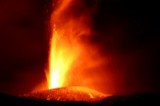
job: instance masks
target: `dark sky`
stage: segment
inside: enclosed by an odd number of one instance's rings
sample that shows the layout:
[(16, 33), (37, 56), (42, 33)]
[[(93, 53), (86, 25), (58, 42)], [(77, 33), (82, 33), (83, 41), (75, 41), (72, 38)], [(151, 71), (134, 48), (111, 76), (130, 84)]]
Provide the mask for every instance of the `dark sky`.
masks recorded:
[(159, 39), (160, 31), (160, 22), (159, 7), (155, 1), (145, 1), (145, 2), (138, 0), (131, 1), (127, 1), (121, 0), (122, 1), (110, 0), (101, 0), (99, 9), (93, 20), (94, 20), (95, 30), (99, 33), (95, 37), (95, 41), (101, 45), (105, 54), (111, 54), (112, 59), (110, 65), (112, 72), (116, 75), (113, 75), (116, 86), (115, 85), (116, 91), (114, 92), (123, 93), (148, 92), (160, 92), (160, 84), (159, 86), (160, 80), (159, 76), (160, 74), (160, 67), (159, 69), (160, 64), (159, 60), (160, 58), (159, 53), (160, 55), (160, 37)]
[(46, 30), (45, 25), (47, 21), (45, 20), (47, 17), (47, 12), (45, 12), (46, 8), (48, 2), (45, 0), (0, 0), (0, 68), (1, 66), (0, 73), (0, 91), (16, 94), (18, 93), (27, 92), (34, 88), (43, 78), (43, 81), (45, 76), (44, 71), (44, 63), (46, 62), (48, 50), (48, 42), (46, 34)]
[[(93, 42), (100, 46), (103, 52), (103, 55), (107, 54), (111, 54), (111, 61), (109, 66), (112, 71), (113, 81), (116, 85), (113, 85), (112, 88), (114, 87), (114, 91), (108, 88), (109, 92), (119, 93), (121, 94), (125, 93), (146, 92), (160, 92), (160, 72), (159, 55), (160, 37), (159, 39), (160, 31), (160, 20), (158, 9), (159, 8), (158, 3), (151, 1), (146, 2), (141, 2), (137, 0), (127, 2), (122, 0), (119, 1), (115, 0), (97, 0), (98, 2), (97, 10), (93, 18), (93, 29), (98, 33), (92, 37)], [(49, 0), (0, 0), (0, 91), (7, 93), (13, 94), (24, 93), (31, 91), (37, 84), (41, 82), (45, 79), (44, 68), (47, 59), (48, 47), (48, 39), (47, 32), (45, 24), (48, 16), (46, 9), (48, 5)], [(86, 0), (86, 2), (92, 2), (92, 0)], [(103, 92), (106, 92), (103, 88)]]

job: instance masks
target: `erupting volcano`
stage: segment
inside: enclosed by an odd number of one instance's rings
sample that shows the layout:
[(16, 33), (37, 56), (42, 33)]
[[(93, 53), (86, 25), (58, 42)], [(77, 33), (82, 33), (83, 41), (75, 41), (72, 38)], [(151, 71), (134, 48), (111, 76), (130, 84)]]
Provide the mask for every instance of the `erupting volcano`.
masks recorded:
[[(103, 59), (99, 56), (98, 51), (94, 45), (90, 45), (89, 41), (89, 37), (93, 35), (95, 33), (94, 32), (91, 27), (91, 17), (93, 13), (95, 4), (87, 7), (86, 9), (85, 5), (86, 5), (83, 0), (82, 1), (66, 0), (58, 0), (54, 3), (53, 10), (51, 17), (51, 21), (52, 33), (50, 43), (49, 67), (49, 71), (47, 71), (47, 73), (48, 85), (49, 89), (63, 87), (76, 85), (80, 86), (78, 82), (82, 82), (85, 83), (85, 81), (83, 81), (85, 76), (81, 75), (80, 74), (81, 73), (90, 69), (98, 66), (103, 63)], [(77, 83), (74, 81), (76, 79)], [(79, 73), (78, 75), (75, 73)], [(78, 77), (75, 76), (77, 75)]]
[(98, 50), (95, 45), (91, 44), (89, 38), (90, 40), (90, 36), (94, 35), (94, 32), (91, 27), (91, 17), (94, 12), (95, 4), (87, 5), (87, 7), (83, 0), (57, 0), (57, 1), (53, 3), (53, 11), (51, 15), (51, 29), (52, 34), (51, 35), (49, 57), (49, 66), (48, 71), (46, 71), (48, 83), (48, 90), (36, 93), (27, 96), (31, 97), (50, 100), (69, 101), (94, 101), (99, 100), (105, 97), (106, 97), (106, 95), (96, 91), (97, 90), (93, 90), (92, 91), (93, 87), (94, 86), (90, 87), (89, 83), (94, 83), (94, 80), (96, 83), (96, 77), (89, 74), (86, 74), (88, 70), (94, 71), (96, 67), (101, 65), (104, 63), (103, 58), (99, 55)]

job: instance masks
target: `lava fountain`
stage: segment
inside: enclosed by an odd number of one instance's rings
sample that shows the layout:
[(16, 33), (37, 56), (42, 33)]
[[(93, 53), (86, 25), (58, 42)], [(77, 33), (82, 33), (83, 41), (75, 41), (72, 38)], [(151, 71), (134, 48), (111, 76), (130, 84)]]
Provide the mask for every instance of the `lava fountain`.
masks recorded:
[(84, 46), (82, 41), (81, 43), (80, 39), (81, 35), (83, 35), (87, 33), (90, 33), (86, 29), (84, 24), (82, 24), (84, 20), (82, 16), (78, 17), (74, 17), (72, 12), (65, 10), (69, 10), (71, 9), (67, 9), (73, 4), (73, 0), (61, 0), (57, 1), (56, 7), (53, 13), (52, 14), (51, 18), (52, 34), (50, 54), (49, 61), (49, 72), (48, 79), (49, 89), (63, 87), (65, 86), (66, 76), (66, 75), (72, 68), (77, 59), (80, 58), (80, 57), (84, 51), (84, 50), (82, 47)]
[[(87, 82), (85, 79), (86, 75), (81, 73), (85, 73), (88, 69), (92, 69), (94, 71), (93, 69), (98, 66), (102, 65), (104, 62), (103, 58), (99, 55), (98, 50), (95, 45), (91, 44), (89, 39), (93, 34), (94, 36), (94, 32), (91, 27), (91, 17), (95, 10), (95, 4), (85, 4), (85, 0), (58, 0), (53, 3), (53, 11), (51, 15), (51, 22), (50, 20), (52, 32), (50, 43), (49, 67), (49, 70), (46, 72), (47, 76), (48, 84), (48, 88), (49, 90), (31, 95), (32, 96), (36, 98), (38, 97), (43, 98), (45, 98), (51, 100), (58, 100), (62, 101), (66, 100), (81, 101), (92, 101), (101, 99), (105, 97), (106, 97), (106, 95), (102, 93), (95, 91), (97, 90), (89, 89), (91, 87), (85, 83)], [(92, 80), (88, 80), (93, 82), (97, 79), (95, 78), (90, 78)], [(85, 85), (85, 87), (81, 86)]]
[[(70, 73), (74, 70), (79, 71), (83, 71), (88, 68), (92, 68), (97, 66), (98, 65), (102, 64), (103, 59), (98, 56), (97, 50), (94, 46), (89, 44), (89, 42), (88, 38), (94, 33), (91, 27), (90, 19), (92, 14), (94, 10), (94, 5), (90, 6), (85, 10), (84, 9), (84, 1), (76, 0), (78, 1), (72, 0), (57, 0), (56, 4), (53, 6), (55, 7), (51, 16), (52, 37), (50, 42), (50, 46), (49, 67), (49, 73), (47, 73), (48, 83), (48, 85), (49, 89), (63, 87), (69, 85), (71, 85), (67, 81), (67, 80), (71, 80), (65, 76), (70, 75), (68, 76), (72, 75), (68, 73)], [(80, 78), (81, 80), (84, 78)]]

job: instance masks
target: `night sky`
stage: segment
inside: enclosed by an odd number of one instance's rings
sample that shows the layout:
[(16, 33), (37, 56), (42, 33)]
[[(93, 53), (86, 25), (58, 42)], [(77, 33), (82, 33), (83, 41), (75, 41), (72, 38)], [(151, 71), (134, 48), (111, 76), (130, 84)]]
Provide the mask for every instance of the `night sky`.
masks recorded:
[[(160, 31), (160, 23), (159, 8), (158, 3), (154, 2), (154, 0), (150, 1), (141, 2), (137, 0), (127, 2), (123, 0), (118, 1), (116, 0), (97, 0), (97, 2), (94, 2), (96, 0), (86, 0), (86, 4), (91, 5), (93, 3), (97, 3), (97, 8), (92, 18), (92, 26), (96, 34), (90, 38), (93, 43), (97, 45), (101, 48), (101, 55), (105, 56), (105, 57), (109, 56), (109, 62), (105, 71), (107, 75), (105, 76), (110, 76), (110, 81), (106, 81), (104, 89), (96, 88), (99, 90), (106, 93), (123, 94), (131, 93), (154, 92), (160, 92), (160, 61), (159, 63), (160, 58), (159, 53), (160, 55), (160, 37), (159, 39)], [(49, 41), (49, 35), (47, 23), (49, 18), (50, 10), (48, 10), (50, 7), (49, 3), (52, 1), (48, 0), (0, 0), (0, 91), (11, 94), (18, 94), (27, 93), (31, 91), (39, 84), (45, 81), (45, 76), (44, 67), (46, 66), (48, 53)]]
[(47, 21), (46, 20), (48, 16), (47, 17), (46, 6), (48, 5), (48, 1), (42, 0), (0, 0), (0, 68), (1, 66), (0, 73), (0, 91), (13, 94), (28, 92), (29, 92), (43, 80), (45, 79), (44, 66), (47, 60), (48, 48), (48, 39), (46, 25)]

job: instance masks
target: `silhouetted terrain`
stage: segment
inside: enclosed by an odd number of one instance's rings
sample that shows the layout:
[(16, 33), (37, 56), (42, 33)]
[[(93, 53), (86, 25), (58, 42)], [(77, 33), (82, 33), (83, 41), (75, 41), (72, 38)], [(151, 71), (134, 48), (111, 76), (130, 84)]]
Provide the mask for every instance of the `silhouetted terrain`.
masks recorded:
[(142, 94), (126, 95), (120, 95), (108, 97), (100, 101), (96, 102), (83, 102), (65, 101), (55, 101), (43, 100), (35, 99), (20, 97), (13, 96), (5, 94), (0, 94), (0, 106), (7, 106), (5, 105), (14, 106), (58, 106), (67, 105), (65, 106), (72, 105), (83, 105), (91, 106), (95, 105), (102, 106), (134, 106), (142, 106), (146, 105), (153, 106), (159, 106), (160, 104), (160, 94), (155, 94), (150, 93), (146, 94)]

